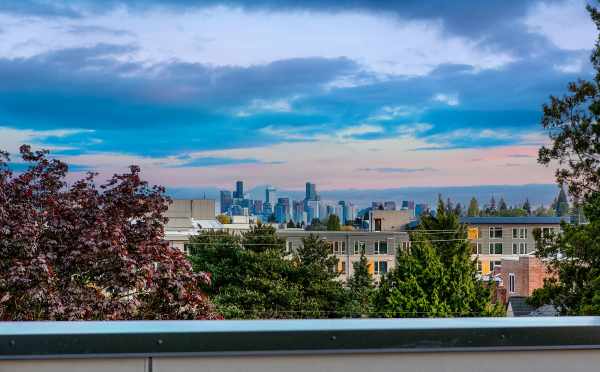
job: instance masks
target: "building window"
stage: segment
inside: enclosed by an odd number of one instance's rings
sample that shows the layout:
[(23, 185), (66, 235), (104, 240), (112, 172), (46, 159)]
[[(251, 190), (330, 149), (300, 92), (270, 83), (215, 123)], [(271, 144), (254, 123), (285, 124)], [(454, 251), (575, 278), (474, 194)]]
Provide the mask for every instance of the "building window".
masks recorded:
[(489, 250), (490, 254), (495, 254), (499, 255), (503, 253), (503, 243), (489, 243)]
[(477, 272), (480, 273), (482, 272), (482, 262), (479, 260), (477, 260)]
[(342, 254), (342, 255), (346, 253), (346, 246), (344, 241), (334, 241), (333, 244), (333, 254)]
[(287, 241), (286, 248), (286, 253), (291, 253), (293, 248), (293, 242), (291, 241)]
[(375, 243), (374, 250), (374, 254), (387, 254), (388, 252), (387, 245), (387, 241), (381, 240), (383, 241), (376, 241)]
[(519, 252), (522, 256), (523, 255), (530, 253), (528, 251), (527, 243), (525, 242), (523, 242), (519, 244)]
[(388, 269), (388, 262), (386, 261), (378, 261), (374, 262), (374, 273), (380, 275), (387, 273)]
[(528, 229), (526, 228), (513, 228), (512, 231), (513, 235), (513, 239), (527, 239), (528, 233)]
[(406, 251), (408, 251), (410, 249), (411, 243), (410, 241), (402, 241), (402, 249)]
[(354, 241), (353, 254), (355, 255), (359, 255), (364, 252), (365, 252), (365, 246), (366, 246), (364, 241)]
[(346, 262), (344, 261), (340, 261), (340, 263), (339, 270), (340, 274), (346, 274)]
[(519, 254), (519, 250), (518, 243), (512, 243), (512, 254), (515, 255)]
[(553, 228), (542, 228), (542, 237), (549, 237), (553, 235), (555, 229)]
[(502, 237), (502, 227), (495, 226), (493, 227), (489, 227), (489, 238), (492, 239), (501, 239)]
[(476, 254), (478, 255), (482, 254), (482, 243), (477, 243), (476, 246)]
[(493, 271), (495, 267), (501, 268), (501, 261), (497, 260), (498, 261), (490, 261), (490, 271)]
[(515, 274), (513, 273), (509, 273), (508, 278), (508, 289), (510, 293), (515, 293)]

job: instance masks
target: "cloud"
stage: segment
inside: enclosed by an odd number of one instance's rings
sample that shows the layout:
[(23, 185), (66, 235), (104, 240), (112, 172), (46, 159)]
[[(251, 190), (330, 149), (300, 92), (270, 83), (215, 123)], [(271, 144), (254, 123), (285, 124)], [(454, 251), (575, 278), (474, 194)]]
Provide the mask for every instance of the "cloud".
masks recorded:
[(459, 103), (458, 95), (454, 94), (450, 94), (438, 93), (431, 98), (435, 101), (444, 103), (448, 105), (449, 106), (455, 106), (459, 105), (460, 101)]
[(406, 173), (427, 172), (434, 172), (438, 170), (430, 167), (420, 168), (413, 168), (391, 167), (381, 167), (379, 168), (360, 168), (356, 170), (361, 171), (369, 172), (390, 173)]
[(183, 167), (187, 168), (194, 167), (194, 168), (201, 167), (209, 167), (230, 165), (245, 164), (257, 164), (261, 162), (256, 159), (247, 158), (239, 159), (234, 158), (212, 157), (201, 157), (199, 158), (195, 158), (185, 162), (176, 165), (172, 165), (172, 167), (183, 168)]
[(134, 36), (134, 33), (128, 30), (120, 29), (115, 29), (103, 26), (97, 25), (73, 25), (67, 27), (66, 30), (68, 33), (73, 34), (79, 36), (90, 34), (102, 34), (114, 36)]

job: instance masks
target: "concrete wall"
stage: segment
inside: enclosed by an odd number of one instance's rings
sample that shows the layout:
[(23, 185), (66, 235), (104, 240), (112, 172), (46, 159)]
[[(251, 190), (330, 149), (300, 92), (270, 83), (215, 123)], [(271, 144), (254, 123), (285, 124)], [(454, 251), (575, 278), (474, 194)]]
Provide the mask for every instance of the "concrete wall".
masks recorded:
[(372, 210), (370, 213), (370, 231), (376, 231), (376, 221), (381, 220), (381, 231), (404, 231), (407, 224), (411, 221), (412, 217), (412, 212), (409, 210)]
[(290, 355), (285, 356), (193, 357), (166, 357), (123, 359), (83, 359), (0, 361), (0, 372), (73, 372), (77, 371), (96, 372), (273, 372), (303, 372), (307, 371), (328, 372), (416, 372), (496, 372), (519, 371), (538, 372), (591, 371), (596, 370), (600, 364), (600, 350), (578, 350), (559, 349), (544, 351), (461, 352), (383, 353), (363, 354), (359, 353), (341, 354), (318, 354), (298, 356)]
[[(501, 276), (504, 286), (507, 290), (507, 297), (516, 296), (530, 296), (534, 290), (543, 286), (544, 279), (552, 276), (547, 272), (547, 267), (542, 260), (533, 256), (522, 256), (517, 259), (508, 259), (502, 260)], [(508, 291), (509, 281), (509, 274), (513, 273), (515, 277), (515, 291), (513, 292)]]

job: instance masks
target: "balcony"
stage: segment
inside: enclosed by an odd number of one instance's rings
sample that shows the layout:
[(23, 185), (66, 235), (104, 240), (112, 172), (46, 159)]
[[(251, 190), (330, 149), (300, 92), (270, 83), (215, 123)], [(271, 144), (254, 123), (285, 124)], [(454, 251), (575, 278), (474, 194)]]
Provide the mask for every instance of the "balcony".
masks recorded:
[(83, 371), (90, 372), (243, 371), (247, 372), (282, 371), (342, 371), (346, 372), (411, 371), (542, 371), (547, 372), (596, 370), (600, 364), (600, 317), (565, 317), (561, 318), (484, 318), (436, 319), (307, 320), (241, 321), (133, 321), (111, 322), (0, 322), (0, 372), (60, 372)]

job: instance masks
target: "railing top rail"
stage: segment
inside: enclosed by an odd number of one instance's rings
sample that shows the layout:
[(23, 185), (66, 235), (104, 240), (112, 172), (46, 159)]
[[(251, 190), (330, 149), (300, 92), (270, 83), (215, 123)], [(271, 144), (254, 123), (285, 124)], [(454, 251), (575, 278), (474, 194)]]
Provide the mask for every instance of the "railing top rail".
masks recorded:
[(379, 352), (475, 351), (494, 350), (600, 349), (600, 317), (538, 317), (534, 318), (461, 318), (439, 319), (354, 319), (332, 320), (264, 320), (242, 321), (165, 321), (5, 322), (0, 323), (0, 359), (89, 357), (100, 356), (145, 356), (251, 354)]

